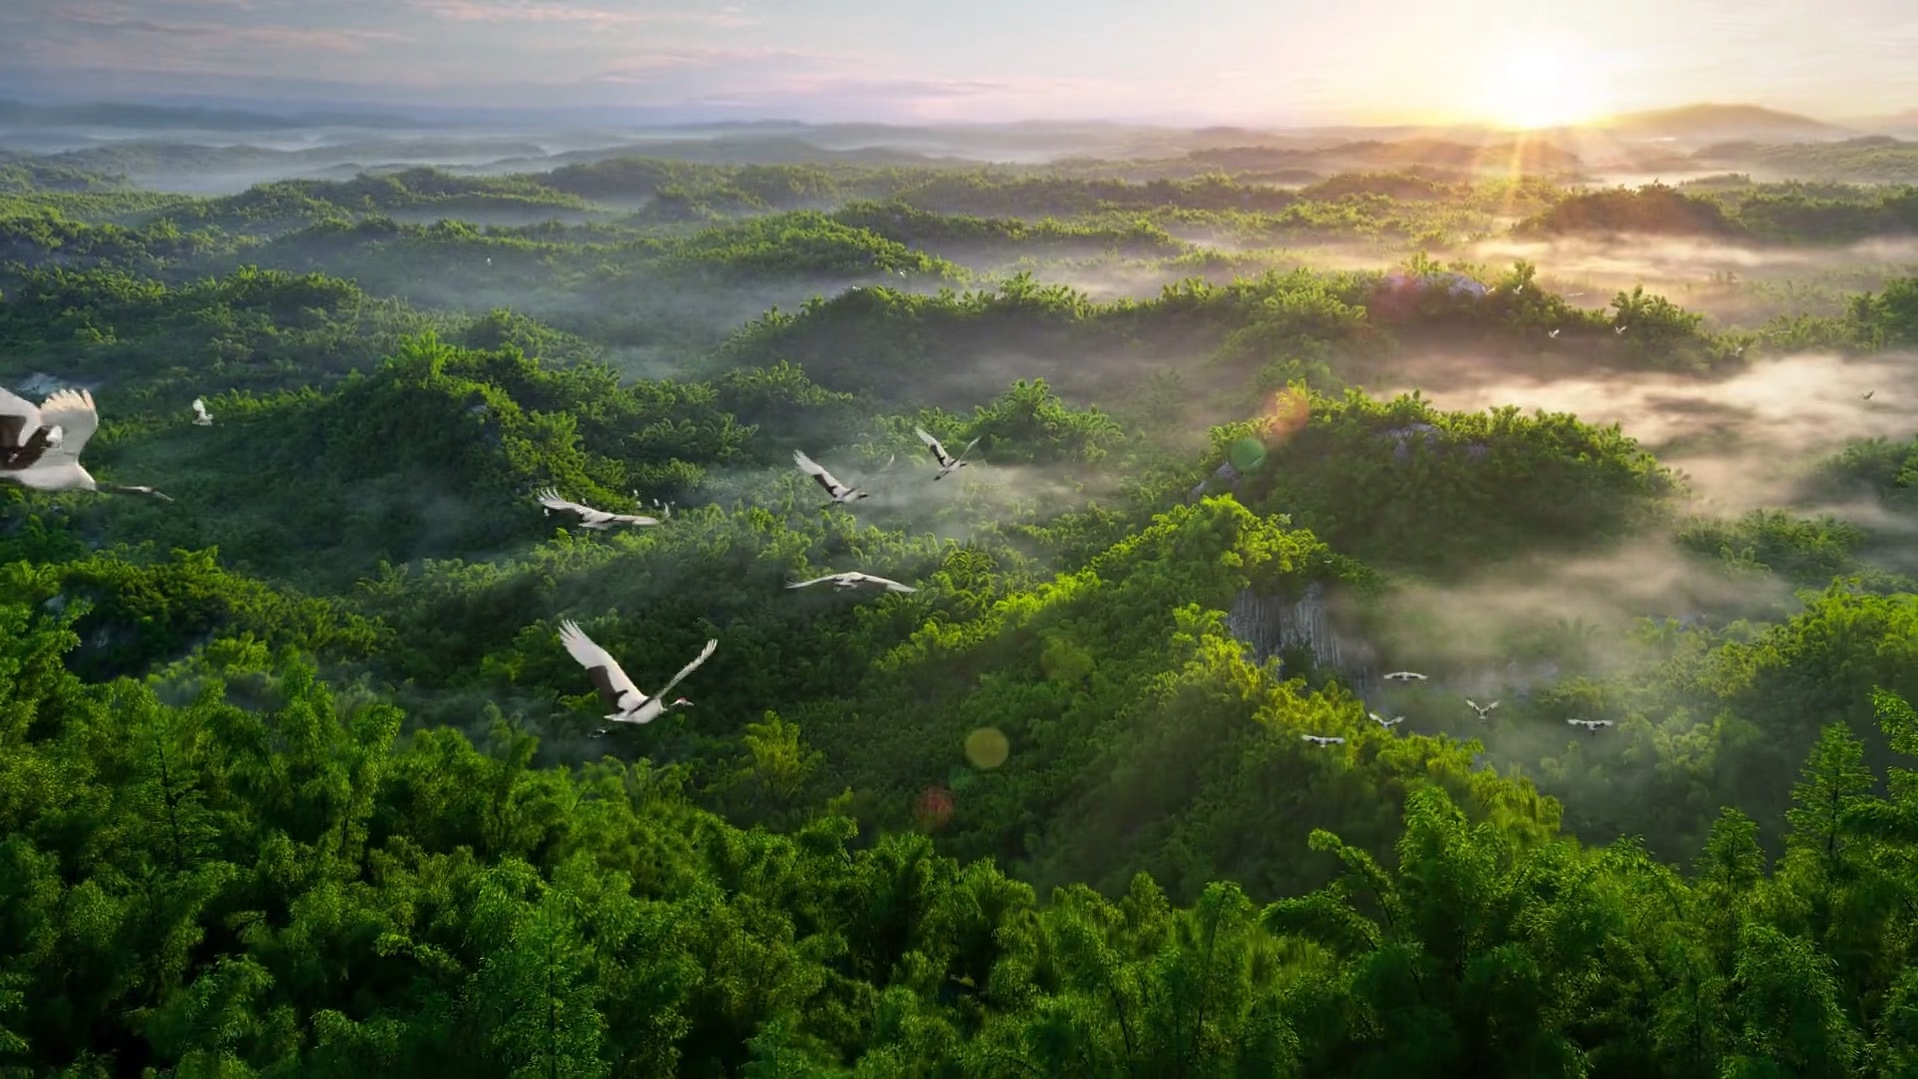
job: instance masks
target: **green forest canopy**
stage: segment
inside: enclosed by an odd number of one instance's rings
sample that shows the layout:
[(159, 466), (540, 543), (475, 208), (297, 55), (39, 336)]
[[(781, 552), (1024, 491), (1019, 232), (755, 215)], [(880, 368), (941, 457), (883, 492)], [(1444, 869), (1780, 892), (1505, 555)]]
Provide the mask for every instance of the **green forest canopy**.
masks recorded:
[[(1272, 216), (1340, 202), (1352, 222), (1418, 202), (1448, 213), (1490, 192), (1431, 179), (1329, 183), (1294, 194), (1220, 179), (1148, 185), (883, 171), (645, 166), (480, 181), (434, 174), (266, 185), (237, 198), (122, 204), (111, 223), (41, 178), (8, 216), (0, 373), (99, 381), (95, 471), (170, 491), (174, 506), (0, 491), (0, 1067), (23, 1074), (899, 1075), (1121, 1074), (1899, 1075), (1912, 1067), (1910, 755), (1918, 754), (1918, 597), (1863, 526), (1776, 508), (1726, 520), (1678, 516), (1683, 484), (1629, 436), (1567, 415), (1445, 412), (1414, 395), (1381, 402), (1350, 385), (1357, 372), (1435, 340), (1568, 352), (1598, 371), (1718, 375), (1811, 342), (1861, 353), (1918, 341), (1912, 279), (1856, 295), (1840, 315), (1726, 329), (1640, 288), (1595, 311), (1540, 288), (1521, 262), (1484, 298), (1439, 287), (1451, 269), (1414, 258), (1412, 291), (1377, 273), (1273, 272), (1217, 283), (1188, 278), (1145, 300), (1101, 300), (1027, 272), (988, 284), (918, 243), (1103, 244), (1177, 252), (1169, 212)], [(1754, 606), (1727, 624), (1514, 622), (1515, 640), (1560, 676), (1503, 702), (1494, 730), (1455, 720), (1452, 661), (1417, 657), (1436, 681), (1390, 698), (1404, 726), (1375, 724), (1349, 670), (1298, 647), (1251, 655), (1240, 610), (1248, 598), (1333, 593), (1382, 614), (1407, 582), (1443, 583), (1517, 553), (1568, 554), (1668, 534), (1707, 572), (1804, 588), (1794, 609)], [(726, 290), (797, 281), (801, 302), (737, 318), (707, 307), (662, 339), (649, 312), (620, 322), (441, 307), (398, 282), (488, 268), (551, 279), (541, 303), (586, 305), (645, 274)], [(682, 688), (698, 707), (598, 739), (600, 705), (554, 631), (574, 617), (648, 687), (716, 636), (721, 648)], [(719, 191), (624, 225), (403, 224), (381, 215), (419, 206), (577, 212), (645, 185)], [(1819, 474), (1908, 521), (1918, 438), (1853, 444)], [(529, 493), (548, 486), (609, 510), (673, 506), (661, 526), (596, 537), (539, 515)], [(857, 600), (782, 584), (854, 567), (913, 582), (918, 592)], [(800, 447), (879, 497), (830, 513), (789, 460)], [(914, 425), (977, 448), (982, 467), (935, 486)], [(607, 358), (644, 340), (675, 358), (664, 377), (626, 378)], [(196, 428), (180, 403), (203, 393), (217, 419)], [(814, 274), (874, 284), (810, 296)], [(1038, 358), (1008, 379), (990, 361), (1010, 351)], [(1574, 714), (1615, 724), (1592, 737), (1564, 727)], [(250, 261), (282, 244), (303, 266)]]

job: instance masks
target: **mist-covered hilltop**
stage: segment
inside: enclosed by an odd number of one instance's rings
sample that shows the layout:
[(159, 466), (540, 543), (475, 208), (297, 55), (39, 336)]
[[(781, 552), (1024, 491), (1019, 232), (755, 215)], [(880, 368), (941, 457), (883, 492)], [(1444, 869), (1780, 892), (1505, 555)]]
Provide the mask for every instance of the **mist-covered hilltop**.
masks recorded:
[[(154, 488), (172, 500), (0, 487), (0, 1064), (23, 1074), (928, 1075), (1903, 1075), (1912, 1057), (1910, 756), (1917, 751), (1918, 298), (1907, 187), (1724, 172), (1629, 189), (1561, 185), (1583, 161), (1457, 138), (1201, 134), (1206, 144), (1046, 166), (831, 157), (538, 150), (513, 166), (452, 167), (436, 155), (470, 132), (421, 131), (382, 168), (315, 178), (280, 151), (163, 140), (0, 160), (0, 382), (31, 404), (84, 388), (100, 418), (80, 457), (101, 481)], [(672, 708), (642, 724), (612, 722), (568, 622)], [(241, 159), (273, 178), (215, 196), (136, 185), (161, 166), (187, 189), (220, 190)], [(1834, 169), (1855, 146), (1793, 150)]]
[(1480, 176), (1519, 175), (1588, 182), (1694, 179), (1723, 169), (1749, 172), (1765, 180), (1796, 178), (1872, 183), (1912, 181), (1913, 126), (1903, 117), (1833, 122), (1749, 104), (1699, 104), (1599, 117), (1581, 124), (1519, 132), (1481, 123), (1252, 127), (1069, 121), (998, 123), (821, 123), (673, 118), (644, 110), (330, 107), (219, 99), (214, 104), (42, 103), (0, 99), (0, 162), (38, 155), (49, 165), (117, 177), (145, 187), (191, 194), (229, 194), (272, 179), (345, 179), (427, 165), (475, 176), (534, 172), (640, 156), (723, 168), (773, 164), (916, 169), (989, 167), (1050, 175), (1177, 179), (1216, 173), (1257, 173), (1262, 181), (1294, 185), (1353, 170), (1428, 168)]

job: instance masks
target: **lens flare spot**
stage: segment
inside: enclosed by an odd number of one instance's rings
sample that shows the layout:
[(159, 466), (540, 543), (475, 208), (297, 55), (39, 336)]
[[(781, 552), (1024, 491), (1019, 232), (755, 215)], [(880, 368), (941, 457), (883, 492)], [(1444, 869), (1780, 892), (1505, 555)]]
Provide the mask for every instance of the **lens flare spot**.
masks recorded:
[(992, 769), (1003, 765), (1009, 756), (1010, 747), (1008, 737), (996, 727), (985, 727), (973, 731), (965, 741), (965, 754), (968, 761), (977, 768)]
[(1264, 445), (1258, 438), (1246, 437), (1237, 440), (1229, 447), (1227, 456), (1234, 469), (1242, 473), (1256, 470), (1265, 462), (1266, 450)]
[(1310, 401), (1307, 394), (1290, 386), (1274, 393), (1262, 416), (1262, 431), (1268, 441), (1285, 441), (1305, 427), (1310, 417)]
[(949, 822), (953, 814), (955, 802), (952, 792), (936, 785), (925, 789), (915, 801), (913, 815), (918, 826), (926, 831), (936, 830)]

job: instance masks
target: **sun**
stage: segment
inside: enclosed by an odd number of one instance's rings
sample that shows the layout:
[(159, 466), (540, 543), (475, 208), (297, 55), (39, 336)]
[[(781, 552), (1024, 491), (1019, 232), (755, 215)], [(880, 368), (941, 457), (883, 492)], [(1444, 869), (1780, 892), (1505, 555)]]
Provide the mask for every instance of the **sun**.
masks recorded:
[(1511, 49), (1488, 65), (1481, 91), (1480, 110), (1488, 119), (1505, 127), (1532, 129), (1579, 123), (1594, 118), (1602, 109), (1597, 80), (1583, 57), (1562, 48), (1537, 43)]

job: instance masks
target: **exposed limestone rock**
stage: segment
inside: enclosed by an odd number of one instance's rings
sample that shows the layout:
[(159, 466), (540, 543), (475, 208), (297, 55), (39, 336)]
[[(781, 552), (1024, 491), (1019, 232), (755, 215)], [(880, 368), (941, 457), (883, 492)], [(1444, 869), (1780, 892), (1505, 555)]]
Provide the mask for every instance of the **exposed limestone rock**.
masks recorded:
[(1300, 649), (1309, 653), (1318, 669), (1338, 674), (1361, 698), (1368, 695), (1376, 685), (1375, 652), (1367, 642), (1341, 632), (1334, 624), (1326, 598), (1326, 586), (1319, 581), (1306, 585), (1296, 597), (1257, 594), (1250, 590), (1240, 591), (1226, 617), (1226, 626), (1238, 640), (1250, 649), (1254, 661), (1261, 662), (1288, 649)]

